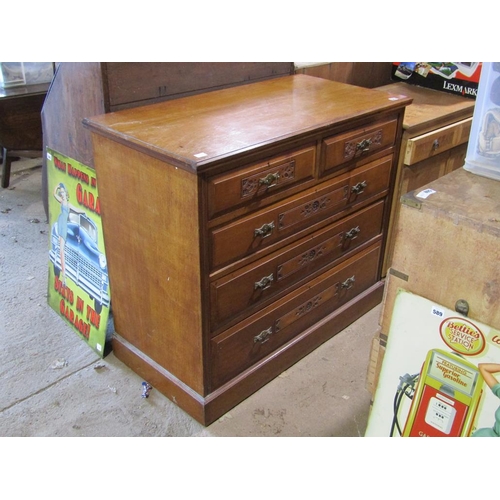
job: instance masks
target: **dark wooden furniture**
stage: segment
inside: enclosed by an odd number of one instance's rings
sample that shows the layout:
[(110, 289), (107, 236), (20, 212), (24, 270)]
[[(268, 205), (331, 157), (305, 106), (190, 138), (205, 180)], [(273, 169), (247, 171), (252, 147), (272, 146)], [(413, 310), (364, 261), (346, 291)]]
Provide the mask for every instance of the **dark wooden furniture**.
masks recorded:
[(49, 84), (41, 84), (8, 88), (0, 88), (0, 146), (2, 150), (2, 165), (1, 184), (2, 188), (7, 188), (10, 183), (11, 162), (13, 157), (21, 156), (32, 157), (41, 157), (43, 148), (41, 116), (42, 108)]
[(403, 125), (404, 130), (398, 167), (388, 235), (388, 241), (383, 272), (384, 276), (391, 265), (394, 248), (395, 234), (400, 208), (400, 200), (403, 195), (464, 166), (475, 101), (472, 99), (403, 83), (396, 83), (377, 88), (382, 91), (406, 95), (414, 100), (406, 110)]
[(113, 342), (114, 354), (202, 424), (209, 424), (381, 301), (383, 288), (380, 273), (405, 107), (412, 100), (314, 77), (294, 75), (85, 119), (85, 123), (92, 133), (95, 167), (98, 179), (116, 331)]
[(318, 77), (349, 84), (369, 88), (379, 87), (391, 83), (392, 62), (328, 62), (323, 63), (295, 63), (296, 66), (295, 73)]
[[(213, 63), (149, 62), (70, 62), (58, 64), (55, 75), (42, 112), (44, 145), (93, 169), (93, 158), (89, 131), (83, 127), (82, 120), (86, 117), (163, 101), (190, 95), (291, 74), (293, 70), (293, 62), (243, 62), (229, 63), (217, 62)], [(48, 211), (47, 193), (46, 162), (44, 160), (42, 189), (45, 210)]]

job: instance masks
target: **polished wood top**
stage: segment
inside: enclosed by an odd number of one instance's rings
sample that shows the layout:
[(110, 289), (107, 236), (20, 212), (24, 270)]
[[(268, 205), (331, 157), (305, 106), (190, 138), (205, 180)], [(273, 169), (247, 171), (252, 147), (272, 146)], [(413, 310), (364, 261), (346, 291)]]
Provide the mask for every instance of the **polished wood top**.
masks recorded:
[(396, 83), (378, 87), (377, 90), (405, 95), (413, 99), (412, 104), (406, 108), (403, 126), (404, 129), (423, 129), (430, 125), (434, 126), (443, 125), (445, 121), (451, 123), (469, 116), (472, 116), (475, 104), (475, 99), (464, 97), (432, 89), (420, 87), (406, 83), (400, 82)]
[(361, 117), (367, 117), (378, 112), (399, 109), (412, 101), (404, 96), (392, 96), (379, 90), (367, 89), (304, 75), (292, 75), (141, 107), (125, 110), (85, 119), (84, 124), (93, 131), (159, 158), (176, 163), (196, 171), (209, 164), (232, 155), (248, 152), (255, 148), (314, 132)]

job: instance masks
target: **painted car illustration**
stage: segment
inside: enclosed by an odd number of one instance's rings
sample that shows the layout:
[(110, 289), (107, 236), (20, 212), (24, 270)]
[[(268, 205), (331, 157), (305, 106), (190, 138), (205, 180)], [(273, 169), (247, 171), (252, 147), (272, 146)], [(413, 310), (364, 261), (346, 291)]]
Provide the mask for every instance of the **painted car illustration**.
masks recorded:
[[(66, 276), (71, 278), (75, 284), (85, 291), (94, 302), (94, 308), (97, 313), (102, 312), (102, 306), (109, 307), (110, 302), (109, 291), (109, 282), (106, 256), (98, 249), (98, 237), (97, 226), (86, 214), (70, 209), (67, 224), (67, 233), (64, 256)], [(53, 265), (55, 275), (59, 277), (61, 270), (60, 247), (60, 241), (57, 221), (51, 228), (51, 247), (49, 251), (49, 258)]]

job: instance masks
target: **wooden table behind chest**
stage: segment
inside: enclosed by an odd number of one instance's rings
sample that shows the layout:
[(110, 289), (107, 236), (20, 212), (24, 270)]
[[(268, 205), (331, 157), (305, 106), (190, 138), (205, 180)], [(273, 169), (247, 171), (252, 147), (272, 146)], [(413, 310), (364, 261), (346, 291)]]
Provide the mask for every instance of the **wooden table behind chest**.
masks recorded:
[(380, 302), (382, 297), (381, 265), (404, 110), (412, 100), (300, 74), (86, 119), (84, 124), (91, 129), (110, 278), (116, 332), (112, 348), (118, 357), (197, 420), (207, 425)]

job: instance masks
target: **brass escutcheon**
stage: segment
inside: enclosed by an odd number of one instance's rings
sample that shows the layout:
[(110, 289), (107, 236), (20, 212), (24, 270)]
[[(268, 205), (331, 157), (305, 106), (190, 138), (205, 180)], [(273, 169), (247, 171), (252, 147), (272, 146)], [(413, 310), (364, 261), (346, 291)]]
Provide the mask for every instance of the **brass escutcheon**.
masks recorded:
[(254, 337), (254, 343), (256, 343), (260, 342), (261, 344), (267, 341), (272, 333), (272, 327), (271, 327), (266, 330), (264, 330), (259, 334)]
[(263, 238), (270, 236), (275, 226), (274, 222), (270, 222), (265, 224), (259, 228), (254, 230), (254, 236), (260, 236)]
[(275, 186), (280, 176), (278, 172), (277, 172), (273, 174), (269, 173), (266, 177), (259, 179), (259, 185), (265, 185), (269, 188)]
[(365, 139), (356, 145), (356, 149), (358, 152), (360, 149), (362, 153), (367, 152), (368, 152), (370, 147), (372, 143), (372, 140), (370, 139)]
[(355, 279), (354, 274), (353, 276), (347, 279), (342, 283), (341, 284), (341, 288), (348, 289), (352, 288), (353, 285), (355, 281)]
[(347, 232), (345, 234), (345, 238), (348, 239), (355, 239), (360, 232), (361, 231), (359, 227), (360, 226), (358, 226), (351, 229)]
[(365, 180), (360, 182), (359, 182), (351, 188), (351, 192), (356, 194), (357, 195), (361, 194), (367, 186), (367, 181)]
[(273, 273), (272, 273), (268, 276), (263, 277), (260, 281), (255, 282), (254, 286), (254, 290), (260, 289), (264, 290), (270, 287), (274, 279)]

